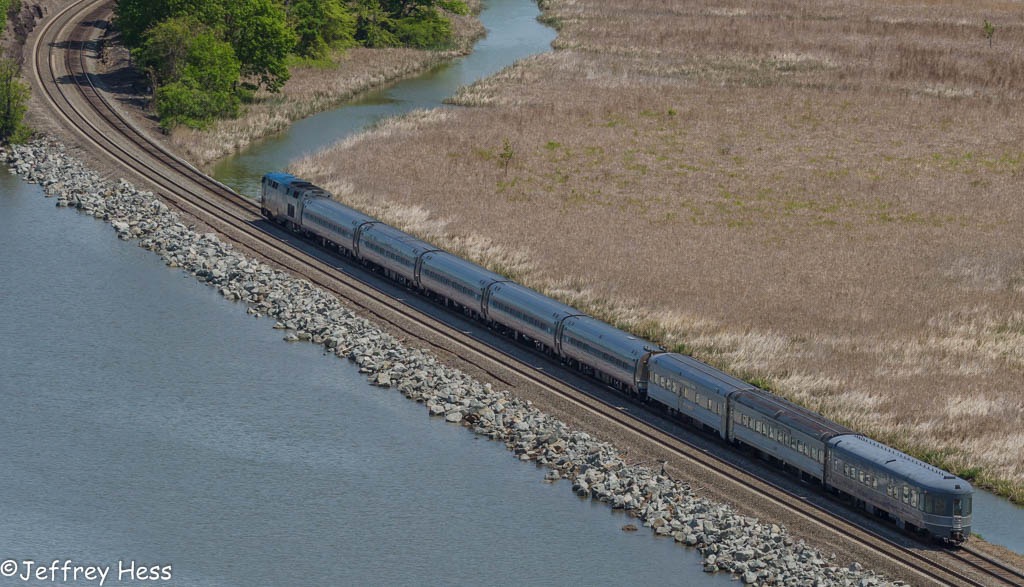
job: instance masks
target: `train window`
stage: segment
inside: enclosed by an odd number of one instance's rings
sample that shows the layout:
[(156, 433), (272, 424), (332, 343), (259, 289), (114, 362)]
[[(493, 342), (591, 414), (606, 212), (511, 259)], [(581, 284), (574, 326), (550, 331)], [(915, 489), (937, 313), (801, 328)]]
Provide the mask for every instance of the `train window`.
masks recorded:
[(963, 504), (962, 500), (958, 498), (954, 498), (953, 503), (953, 515), (961, 516), (964, 515), (963, 510)]
[(909, 487), (903, 485), (902, 490), (902, 499), (904, 503), (909, 503), (909, 496), (910, 492)]
[(918, 507), (919, 503), (919, 496), (917, 491), (913, 490), (911, 493), (911, 500), (910, 504), (914, 507)]

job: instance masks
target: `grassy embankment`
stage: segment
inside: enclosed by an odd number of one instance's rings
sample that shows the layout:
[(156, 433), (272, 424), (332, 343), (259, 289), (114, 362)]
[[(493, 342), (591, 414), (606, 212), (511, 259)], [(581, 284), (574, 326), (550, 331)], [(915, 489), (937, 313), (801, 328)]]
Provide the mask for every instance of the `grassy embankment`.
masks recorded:
[(437, 51), (403, 48), (355, 48), (333, 53), (330, 58), (321, 62), (296, 61), (290, 66), (291, 78), (279, 93), (259, 92), (253, 103), (246, 105), (240, 118), (216, 122), (208, 129), (201, 131), (183, 127), (174, 128), (169, 138), (170, 146), (192, 163), (202, 166), (243, 149), (253, 142), (281, 131), (295, 121), (335, 107), (360, 93), (418, 73), (471, 51), (473, 43), (486, 32), (476, 16), (480, 9), (480, 0), (469, 0), (470, 16), (450, 14), (455, 45), (451, 50)]
[[(747, 378), (847, 425), (1024, 503), (1024, 198), (1024, 25), (1016, 2), (891, 1), (734, 3), (707, 0), (669, 5), (653, 0), (625, 3), (551, 0), (544, 14), (560, 28), (556, 52), (530, 59), (461, 92), (456, 102), (480, 107), (448, 112), (421, 113), (383, 126), (296, 164), (293, 171), (334, 191), (340, 198), (622, 326)], [(985, 36), (984, 22), (995, 25), (991, 40)]]

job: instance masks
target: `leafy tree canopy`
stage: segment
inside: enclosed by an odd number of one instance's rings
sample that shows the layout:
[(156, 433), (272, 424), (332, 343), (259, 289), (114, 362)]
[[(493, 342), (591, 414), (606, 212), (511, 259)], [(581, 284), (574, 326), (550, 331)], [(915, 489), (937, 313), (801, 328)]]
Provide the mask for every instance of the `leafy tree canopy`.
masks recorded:
[(406, 46), (429, 49), (447, 48), (452, 42), (451, 24), (443, 11), (464, 14), (467, 10), (463, 0), (116, 0), (115, 23), (140, 66), (149, 72), (154, 85), (157, 108), (164, 126), (181, 123), (199, 126), (206, 124), (210, 112), (219, 117), (237, 112), (241, 94), (261, 86), (271, 91), (278, 91), (290, 77), (286, 66), (288, 54), (323, 60), (330, 50), (359, 45), (378, 47)]
[(127, 46), (140, 47), (146, 40), (147, 31), (170, 18), (190, 17), (216, 33), (218, 37), (230, 43), (242, 66), (242, 74), (254, 77), (262, 85), (273, 91), (279, 89), (289, 77), (285, 59), (295, 45), (295, 36), (287, 23), (283, 5), (273, 0), (118, 0), (115, 10), (115, 21)]
[(194, 16), (181, 16), (165, 19), (145, 32), (142, 48), (136, 51), (138, 63), (149, 71), (157, 88), (155, 98), (158, 115), (165, 130), (179, 124), (202, 128), (216, 117), (236, 116), (240, 100), (237, 86), (242, 67), (231, 44), (219, 38), (215, 31), (204, 25)]
[(286, 5), (289, 21), (297, 36), (295, 53), (303, 57), (322, 58), (326, 57), (328, 49), (337, 49), (350, 47), (356, 45), (357, 17), (349, 11), (347, 5), (341, 0), (293, 0)]

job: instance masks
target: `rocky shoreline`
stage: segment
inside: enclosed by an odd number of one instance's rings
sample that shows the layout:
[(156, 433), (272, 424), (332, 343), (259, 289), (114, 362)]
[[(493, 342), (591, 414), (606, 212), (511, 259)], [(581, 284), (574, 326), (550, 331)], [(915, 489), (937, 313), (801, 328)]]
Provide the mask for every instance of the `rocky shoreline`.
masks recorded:
[(309, 341), (357, 364), (373, 385), (394, 388), (410, 399), (424, 404), (430, 415), (470, 428), (474, 433), (502, 442), (522, 461), (532, 461), (548, 469), (544, 477), (550, 483), (566, 478), (577, 495), (607, 503), (610, 507), (626, 510), (655, 533), (701, 552), (705, 572), (732, 572), (745, 585), (898, 585), (856, 564), (837, 566), (835, 554), (827, 556), (790, 536), (784, 527), (739, 515), (733, 509), (696, 494), (687, 484), (645, 466), (627, 464), (616, 448), (535, 409), (529, 401), (520, 400), (442, 364), (425, 351), (406, 347), (341, 304), (337, 299), (308, 283), (240, 254), (214, 234), (197, 232), (150, 192), (140, 191), (124, 180), (110, 184), (66, 152), (62, 143), (41, 138), (29, 144), (0, 149), (0, 155), (23, 180), (40, 184), (59, 207), (71, 207), (111, 224), (119, 237), (157, 253), (169, 267), (180, 268), (216, 289), (229, 300), (245, 302), (249, 314), (275, 318), (275, 328), (287, 330), (286, 341)]

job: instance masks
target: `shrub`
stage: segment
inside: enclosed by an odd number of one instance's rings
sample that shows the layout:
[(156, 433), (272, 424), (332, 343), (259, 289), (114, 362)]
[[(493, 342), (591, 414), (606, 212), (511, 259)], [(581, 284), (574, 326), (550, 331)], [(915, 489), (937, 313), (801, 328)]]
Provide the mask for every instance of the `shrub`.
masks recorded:
[(461, 15), (469, 15), (469, 10), (468, 5), (462, 0), (440, 0), (438, 4), (441, 8), (451, 13)]
[(402, 18), (394, 20), (394, 32), (401, 44), (422, 49), (437, 49), (449, 47), (452, 41), (451, 23), (433, 8), (421, 8), (416, 10), (412, 16)]
[(24, 114), (26, 113), (29, 94), (29, 87), (18, 78), (19, 70), (17, 63), (9, 59), (0, 59), (0, 141), (15, 143), (25, 142), (31, 131), (24, 124)]
[(177, 81), (160, 87), (156, 92), (157, 111), (161, 129), (167, 132), (175, 126), (182, 125), (200, 129), (205, 128), (217, 117), (237, 116), (239, 103), (237, 96), (229, 92), (208, 90), (196, 87), (190, 82)]

